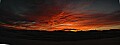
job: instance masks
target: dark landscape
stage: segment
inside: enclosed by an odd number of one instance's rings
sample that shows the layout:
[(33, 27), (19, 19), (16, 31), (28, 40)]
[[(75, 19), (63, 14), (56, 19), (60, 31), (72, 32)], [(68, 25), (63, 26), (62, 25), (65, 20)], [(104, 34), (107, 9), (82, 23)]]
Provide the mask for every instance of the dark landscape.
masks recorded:
[[(75, 45), (78, 45), (86, 42), (87, 43), (83, 45), (88, 45), (90, 43), (91, 45), (94, 41), (96, 43), (92, 45), (96, 45), (97, 43), (101, 43), (102, 45), (104, 44), (104, 45), (108, 44), (113, 45), (119, 45), (120, 41), (119, 42), (120, 38), (120, 30), (118, 29), (105, 30), (101, 31), (94, 30), (88, 31), (80, 31), (76, 32), (66, 31), (58, 30), (60, 31), (32, 31), (28, 30), (30, 31), (26, 30), (13, 30), (5, 28), (0, 28), (0, 42), (3, 43), (11, 44), (16, 45), (16, 44), (19, 45), (19, 44), (22, 45), (29, 45), (27, 44), (31, 45), (35, 44), (38, 45), (43, 44), (47, 45), (49, 43), (53, 45), (60, 44), (58, 45), (62, 44), (67, 45), (65, 44), (69, 45), (67, 44), (71, 45), (75, 43), (77, 44)], [(103, 43), (107, 43), (105, 44)]]

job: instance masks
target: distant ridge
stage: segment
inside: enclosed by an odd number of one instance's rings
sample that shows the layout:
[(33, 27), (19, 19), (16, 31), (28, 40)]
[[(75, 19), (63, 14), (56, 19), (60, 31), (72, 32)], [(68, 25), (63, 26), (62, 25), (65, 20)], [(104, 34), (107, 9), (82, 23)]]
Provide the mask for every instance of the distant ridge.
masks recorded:
[(82, 31), (74, 32), (68, 31), (68, 32), (60, 30), (61, 31), (51, 31), (53, 32), (45, 31), (40, 31), (34, 30), (36, 31), (32, 30), (27, 31), (29, 30), (12, 30), (4, 28), (0, 28), (0, 37), (13, 38), (17, 39), (21, 39), (36, 40), (40, 40), (55, 41), (72, 41), (83, 40), (98, 39), (109, 38), (120, 37), (120, 30), (118, 29), (105, 30), (101, 31), (94, 30), (88, 31)]

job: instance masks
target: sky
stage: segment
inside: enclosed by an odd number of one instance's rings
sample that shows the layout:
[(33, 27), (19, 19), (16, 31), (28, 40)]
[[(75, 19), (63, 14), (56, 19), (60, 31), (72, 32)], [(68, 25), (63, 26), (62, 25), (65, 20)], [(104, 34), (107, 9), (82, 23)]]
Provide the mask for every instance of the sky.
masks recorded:
[(86, 30), (90, 30), (94, 29), (97, 30), (114, 29), (120, 29), (120, 7), (119, 0), (1, 0), (0, 7), (0, 22), (1, 26), (9, 27), (14, 28), (20, 29), (33, 30), (54, 30), (71, 29)]

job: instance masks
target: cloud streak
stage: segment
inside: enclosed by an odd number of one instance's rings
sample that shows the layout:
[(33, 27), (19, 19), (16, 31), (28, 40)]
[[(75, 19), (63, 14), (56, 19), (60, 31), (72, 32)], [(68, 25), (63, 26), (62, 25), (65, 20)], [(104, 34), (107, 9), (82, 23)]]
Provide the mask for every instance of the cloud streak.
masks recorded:
[[(10, 22), (12, 19), (13, 21), (11, 23), (12, 27), (22, 29), (27, 29), (40, 30), (44, 29), (48, 30), (67, 29), (65, 28), (73, 29), (86, 30), (98, 28), (102, 27), (106, 27), (110, 26), (110, 27), (118, 25), (120, 25), (120, 10), (116, 10), (116, 11), (110, 13), (102, 12), (98, 11), (101, 9), (97, 10), (89, 9), (86, 8), (91, 7), (91, 5), (93, 5), (94, 0), (89, 1), (85, 0), (52, 0), (54, 1), (48, 0), (43, 0), (39, 1), (35, 0), (38, 1), (33, 4), (34, 3), (30, 3), (34, 5), (33, 7), (31, 6), (30, 5), (27, 7), (31, 7), (33, 8), (30, 8), (30, 10), (23, 12), (20, 13), (25, 16), (17, 16), (21, 14), (15, 14), (12, 12), (8, 12), (4, 11), (6, 12), (0, 11), (4, 13), (0, 13), (0, 19), (1, 21), (5, 20), (6, 22)], [(34, 24), (31, 22), (30, 21), (36, 22)], [(15, 23), (17, 22), (17, 24), (13, 24)], [(20, 22), (24, 22), (24, 24), (22, 23)], [(10, 27), (11, 27), (11, 26), (7, 26)], [(23, 20), (25, 21), (22, 21)], [(18, 24), (20, 25), (17, 25)]]

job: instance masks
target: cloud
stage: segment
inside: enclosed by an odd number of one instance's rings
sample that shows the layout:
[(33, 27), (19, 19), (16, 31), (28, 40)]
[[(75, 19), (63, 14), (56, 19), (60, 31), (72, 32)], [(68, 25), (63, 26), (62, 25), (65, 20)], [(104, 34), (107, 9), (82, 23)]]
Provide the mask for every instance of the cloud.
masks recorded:
[[(120, 20), (119, 20), (120, 18), (119, 17), (120, 17), (120, 12), (119, 11), (116, 11), (112, 13), (109, 13), (109, 14), (104, 14), (104, 13), (96, 13), (96, 14), (86, 14), (86, 13), (85, 14), (77, 14), (77, 15), (74, 15), (75, 14), (67, 15), (67, 14), (61, 14), (61, 15), (56, 16), (56, 18), (53, 18), (52, 22), (53, 21), (53, 25), (59, 25), (59, 24), (72, 24), (71, 26), (69, 25), (69, 26), (65, 26), (65, 25), (64, 26), (61, 26), (62, 25), (56, 27), (56, 28), (63, 28), (64, 29), (64, 28), (75, 28), (75, 29), (82, 29), (83, 31), (84, 29), (94, 29), (94, 28), (99, 28), (99, 27), (107, 27), (107, 26), (120, 25)], [(66, 16), (66, 17), (65, 16)], [(65, 18), (64, 18), (65, 17)], [(55, 28), (55, 27), (54, 28)]]
[[(44, 0), (40, 1), (39, 3), (39, 1), (35, 3), (37, 5), (34, 5), (35, 7), (28, 11), (24, 12), (23, 11), (23, 15), (25, 15), (25, 17), (20, 17), (17, 15), (13, 13), (9, 12), (5, 12), (1, 11), (0, 14), (0, 20), (3, 20), (1, 21), (5, 20), (6, 22), (8, 21), (15, 20), (11, 22), (16, 22), (22, 20), (26, 20), (26, 22), (32, 21), (30, 20), (37, 22), (35, 23), (37, 24), (32, 27), (36, 26), (36, 29), (38, 29), (38, 27), (42, 29), (44, 28), (45, 30), (45, 28), (48, 29), (60, 29), (71, 28), (85, 30), (97, 28), (102, 27), (104, 27), (116, 25), (120, 25), (120, 10), (112, 12), (112, 13), (99, 12), (98, 10), (86, 10), (85, 8), (90, 6), (90, 4), (91, 6), (93, 1), (89, 1), (75, 0), (77, 1), (71, 0), (72, 1), (66, 0), (57, 0), (51, 1)], [(28, 26), (27, 28), (29, 28)]]

